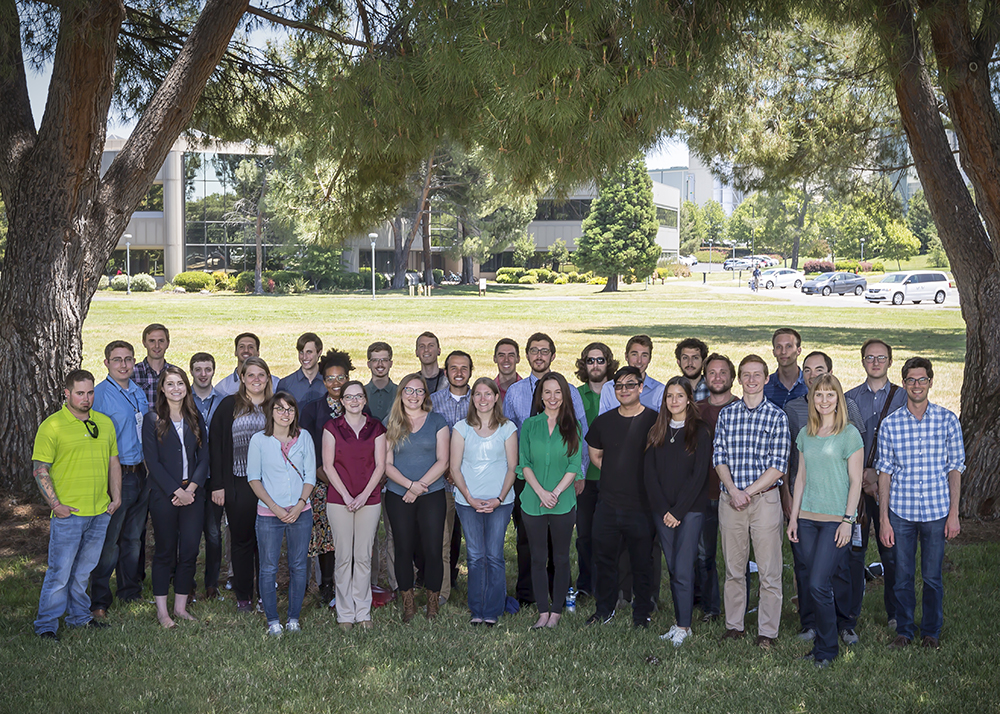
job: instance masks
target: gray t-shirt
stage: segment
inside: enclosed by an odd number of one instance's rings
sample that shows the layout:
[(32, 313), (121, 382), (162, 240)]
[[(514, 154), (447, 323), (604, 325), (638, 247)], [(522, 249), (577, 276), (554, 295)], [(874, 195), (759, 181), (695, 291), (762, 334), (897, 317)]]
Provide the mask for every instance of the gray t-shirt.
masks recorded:
[[(435, 412), (429, 412), (422, 427), (415, 433), (411, 433), (409, 437), (395, 446), (393, 464), (407, 479), (418, 480), (425, 475), (437, 460), (436, 447), (436, 435), (443, 428), (447, 429), (448, 425), (443, 416)], [(407, 489), (389, 478), (386, 485), (388, 491), (400, 496), (405, 495)], [(446, 483), (443, 475), (428, 488), (428, 494), (442, 489)]]

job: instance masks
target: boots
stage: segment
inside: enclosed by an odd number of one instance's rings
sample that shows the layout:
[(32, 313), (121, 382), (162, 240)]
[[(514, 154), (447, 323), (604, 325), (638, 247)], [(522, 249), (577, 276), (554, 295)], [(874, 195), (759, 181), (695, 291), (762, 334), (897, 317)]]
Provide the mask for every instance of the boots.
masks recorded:
[(414, 593), (413, 589), (404, 591), (400, 591), (403, 612), (402, 613), (402, 623), (408, 623), (415, 617), (416, 609), (414, 599)]
[(439, 609), (439, 605), (440, 591), (436, 592), (427, 592), (427, 611), (426, 615), (428, 620), (433, 620), (437, 616)]

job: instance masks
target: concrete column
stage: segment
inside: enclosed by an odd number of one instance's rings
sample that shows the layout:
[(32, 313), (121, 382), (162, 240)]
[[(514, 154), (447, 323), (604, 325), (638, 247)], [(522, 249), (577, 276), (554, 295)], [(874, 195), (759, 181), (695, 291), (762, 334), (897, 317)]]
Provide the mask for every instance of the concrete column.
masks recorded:
[(164, 219), (164, 271), (166, 280), (170, 281), (179, 273), (185, 270), (185, 259), (184, 192), (182, 158), (182, 151), (172, 150), (168, 155), (163, 169)]

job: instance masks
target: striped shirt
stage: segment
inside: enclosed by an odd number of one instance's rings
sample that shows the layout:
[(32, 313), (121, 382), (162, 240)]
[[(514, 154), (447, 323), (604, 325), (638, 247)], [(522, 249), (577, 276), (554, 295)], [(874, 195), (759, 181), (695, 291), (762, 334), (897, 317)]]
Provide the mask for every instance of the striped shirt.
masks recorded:
[[(735, 488), (745, 490), (770, 468), (786, 474), (791, 441), (786, 414), (772, 402), (765, 398), (756, 408), (750, 409), (743, 399), (732, 401), (720, 412), (713, 443), (713, 466), (725, 465), (729, 468)], [(723, 483), (722, 489), (728, 492)]]

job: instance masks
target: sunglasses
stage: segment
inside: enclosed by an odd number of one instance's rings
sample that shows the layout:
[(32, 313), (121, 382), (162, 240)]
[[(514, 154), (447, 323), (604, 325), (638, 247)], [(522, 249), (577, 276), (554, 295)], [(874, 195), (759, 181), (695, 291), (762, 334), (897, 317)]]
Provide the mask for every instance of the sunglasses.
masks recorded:
[(602, 357), (588, 357), (585, 361), (587, 365), (597, 364), (601, 365), (606, 364), (606, 358)]
[(88, 433), (92, 438), (97, 439), (99, 436), (99, 430), (97, 424), (93, 421), (88, 419), (83, 421)]

